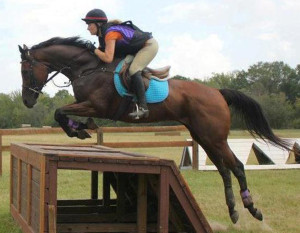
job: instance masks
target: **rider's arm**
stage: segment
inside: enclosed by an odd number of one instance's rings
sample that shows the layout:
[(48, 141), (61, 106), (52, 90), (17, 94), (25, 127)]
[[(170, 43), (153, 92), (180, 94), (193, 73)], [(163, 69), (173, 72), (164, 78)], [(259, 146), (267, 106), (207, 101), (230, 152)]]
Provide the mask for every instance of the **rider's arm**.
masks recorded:
[(107, 33), (105, 37), (105, 50), (103, 53), (101, 50), (97, 49), (95, 50), (95, 54), (103, 61), (107, 63), (111, 63), (113, 61), (115, 49), (115, 45), (117, 40), (121, 40), (123, 37), (121, 33), (120, 32), (112, 31), (108, 33)]
[(107, 63), (111, 63), (113, 61), (114, 55), (115, 46), (116, 40), (108, 40), (107, 42), (106, 40), (105, 50), (103, 53), (100, 49), (95, 49), (94, 53), (103, 61)]

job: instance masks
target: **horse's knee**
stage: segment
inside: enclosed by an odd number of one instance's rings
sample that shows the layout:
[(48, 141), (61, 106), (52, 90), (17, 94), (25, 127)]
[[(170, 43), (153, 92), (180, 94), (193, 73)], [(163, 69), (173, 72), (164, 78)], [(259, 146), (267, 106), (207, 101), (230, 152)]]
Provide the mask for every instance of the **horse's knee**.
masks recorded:
[(56, 109), (54, 114), (54, 118), (56, 121), (60, 121), (59, 120), (61, 116), (60, 109)]

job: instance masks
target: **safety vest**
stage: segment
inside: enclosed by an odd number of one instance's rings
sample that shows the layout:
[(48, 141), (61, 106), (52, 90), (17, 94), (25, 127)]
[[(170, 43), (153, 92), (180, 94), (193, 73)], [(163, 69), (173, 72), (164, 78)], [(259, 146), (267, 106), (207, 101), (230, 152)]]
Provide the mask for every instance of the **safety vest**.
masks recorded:
[(105, 51), (105, 43), (104, 39), (106, 34), (112, 31), (118, 32), (122, 34), (123, 38), (121, 40), (117, 40), (116, 42), (115, 49), (115, 56), (118, 57), (123, 57), (129, 54), (135, 55), (145, 44), (145, 42), (151, 38), (152, 38), (152, 34), (148, 32), (144, 32), (141, 30), (130, 21), (127, 21), (120, 24), (108, 23), (104, 24), (101, 28), (101, 37), (99, 37), (99, 41), (101, 48), (101, 50)]

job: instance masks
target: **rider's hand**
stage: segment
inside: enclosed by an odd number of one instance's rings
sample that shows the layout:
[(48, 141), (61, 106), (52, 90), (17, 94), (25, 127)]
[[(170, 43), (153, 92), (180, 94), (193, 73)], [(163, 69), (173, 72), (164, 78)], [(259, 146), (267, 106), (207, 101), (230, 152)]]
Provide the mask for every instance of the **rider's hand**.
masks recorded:
[(95, 49), (96, 49), (95, 45), (91, 42), (87, 42), (86, 44), (86, 48), (92, 53), (94, 53)]

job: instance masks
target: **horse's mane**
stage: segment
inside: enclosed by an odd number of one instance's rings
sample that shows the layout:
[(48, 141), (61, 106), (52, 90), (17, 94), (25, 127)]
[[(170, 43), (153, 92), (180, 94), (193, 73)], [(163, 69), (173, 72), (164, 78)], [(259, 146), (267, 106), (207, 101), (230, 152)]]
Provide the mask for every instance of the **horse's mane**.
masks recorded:
[(30, 49), (38, 49), (43, 48), (54, 45), (67, 45), (74, 46), (82, 48), (86, 48), (86, 46), (87, 40), (82, 39), (78, 36), (73, 36), (75, 37), (60, 38), (62, 37), (54, 37), (46, 41), (45, 41), (31, 47), (33, 48)]

